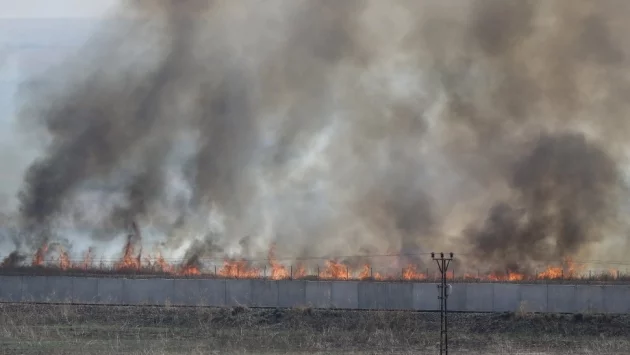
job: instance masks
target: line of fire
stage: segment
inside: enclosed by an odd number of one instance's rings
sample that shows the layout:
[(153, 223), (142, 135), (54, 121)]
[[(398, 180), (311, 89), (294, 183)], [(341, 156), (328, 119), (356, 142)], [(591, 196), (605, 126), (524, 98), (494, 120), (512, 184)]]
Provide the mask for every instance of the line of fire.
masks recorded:
[[(276, 258), (274, 245), (270, 246), (267, 259), (263, 260), (231, 259), (227, 258), (218, 262), (195, 258), (183, 261), (175, 262), (166, 259), (159, 254), (146, 254), (138, 247), (139, 233), (130, 233), (118, 260), (99, 260), (90, 249), (81, 260), (71, 259), (68, 252), (58, 245), (43, 245), (30, 257), (13, 252), (0, 263), (0, 274), (33, 274), (53, 275), (57, 273), (84, 275), (129, 275), (152, 276), (234, 278), (262, 278), (275, 280), (292, 279), (401, 281), (436, 281), (440, 279), (440, 272), (412, 263), (408, 263), (401, 267), (401, 257), (392, 257), (391, 266), (376, 269), (370, 262), (352, 262), (334, 259), (324, 260), (322, 265), (315, 265), (304, 260), (288, 264), (280, 261)], [(509, 270), (483, 273), (479, 271), (471, 272), (452, 270), (447, 273), (447, 279), (454, 281), (519, 282), (542, 280), (563, 280), (628, 281), (630, 277), (616, 269), (611, 269), (594, 273), (586, 270), (585, 266), (568, 259), (559, 265), (547, 266), (544, 270), (527, 274)]]

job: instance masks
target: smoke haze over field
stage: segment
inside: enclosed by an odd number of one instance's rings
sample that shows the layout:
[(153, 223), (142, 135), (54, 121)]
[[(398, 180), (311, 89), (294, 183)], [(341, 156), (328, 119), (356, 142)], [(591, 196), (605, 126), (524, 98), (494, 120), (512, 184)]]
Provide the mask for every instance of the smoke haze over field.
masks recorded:
[(630, 6), (623, 1), (549, 0), (473, 0), (464, 2), (416, 1), (282, 1), (128, 1), (117, 13), (127, 19), (115, 28), (104, 27), (77, 57), (44, 77), (33, 78), (21, 92), (20, 124), (35, 145), (47, 142), (40, 156), (28, 167), (18, 193), (19, 211), (4, 211), (18, 220), (19, 228), (3, 237), (27, 254), (48, 243), (59, 242), (78, 256), (91, 246), (108, 255), (119, 253), (134, 220), (142, 230), (144, 248), (158, 247), (168, 257), (198, 258), (220, 256), (265, 257), (272, 243), (281, 257), (456, 251), (466, 265), (526, 271), (541, 263), (568, 257), (622, 259), (630, 231), (623, 215), (628, 194), (626, 176), (630, 120), (625, 116), (630, 106), (628, 17)]

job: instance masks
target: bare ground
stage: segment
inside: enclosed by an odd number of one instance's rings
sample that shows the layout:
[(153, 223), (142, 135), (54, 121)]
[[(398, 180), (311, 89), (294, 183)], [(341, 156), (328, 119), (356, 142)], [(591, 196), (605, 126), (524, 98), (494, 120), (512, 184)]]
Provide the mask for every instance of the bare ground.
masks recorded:
[[(232, 308), (217, 309), (203, 308), (144, 307), (0, 304), (0, 354), (254, 354), (437, 354), (439, 313), (343, 311), (304, 309), (283, 310)], [(450, 354), (630, 354), (630, 315), (544, 315), (512, 313), (508, 314), (450, 314)]]

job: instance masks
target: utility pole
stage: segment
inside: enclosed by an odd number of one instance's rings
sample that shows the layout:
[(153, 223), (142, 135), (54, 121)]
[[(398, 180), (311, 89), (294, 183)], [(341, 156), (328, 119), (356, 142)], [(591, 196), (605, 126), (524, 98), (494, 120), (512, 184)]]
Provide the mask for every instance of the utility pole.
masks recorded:
[(438, 258), (435, 253), (431, 252), (431, 258), (437, 262), (439, 270), (441, 274), (441, 281), (438, 286), (438, 298), (440, 302), (440, 355), (448, 355), (448, 341), (447, 302), (448, 297), (450, 294), (451, 286), (446, 284), (447, 278), (447, 271), (451, 261), (453, 260), (453, 253), (451, 252), (448, 257), (445, 257), (444, 253), (440, 253)]

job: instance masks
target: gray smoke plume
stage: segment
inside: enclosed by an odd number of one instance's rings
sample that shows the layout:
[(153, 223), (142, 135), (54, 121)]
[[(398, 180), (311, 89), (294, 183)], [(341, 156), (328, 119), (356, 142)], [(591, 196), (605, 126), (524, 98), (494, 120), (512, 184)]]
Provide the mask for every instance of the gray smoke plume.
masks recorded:
[[(465, 265), (524, 271), (553, 259), (598, 256), (627, 235), (627, 226), (619, 217), (626, 191), (625, 172), (629, 122), (626, 118), (630, 85), (627, 77), (629, 41), (625, 36), (630, 6), (616, 0), (478, 0), (455, 4), (438, 1), (225, 1), (128, 1), (117, 16), (125, 18), (114, 30), (108, 25), (82, 53), (56, 72), (59, 85), (49, 89), (35, 79), (23, 94), (25, 103), (20, 118), (29, 129), (40, 129), (50, 144), (26, 172), (20, 195), (20, 216), (31, 250), (70, 230), (76, 235), (75, 250), (104, 240), (122, 249), (126, 227), (137, 222), (147, 249), (156, 245), (166, 256), (191, 260), (217, 256), (264, 258), (273, 243), (279, 259), (315, 256), (378, 254), (418, 254), (434, 251), (455, 251)], [(406, 260), (422, 265), (425, 258), (409, 256)]]
[(590, 143), (581, 135), (567, 133), (553, 136), (542, 136), (535, 145), (532, 151), (515, 165), (510, 183), (516, 194), (514, 203), (500, 202), (493, 206), (482, 228), (469, 230), (466, 237), (474, 243), (474, 250), (482, 260), (489, 260), (512, 271), (531, 271), (532, 261), (554, 260), (573, 257), (584, 247), (603, 240), (605, 231), (604, 227), (614, 222), (618, 200), (620, 176), (617, 166), (607, 153)]

